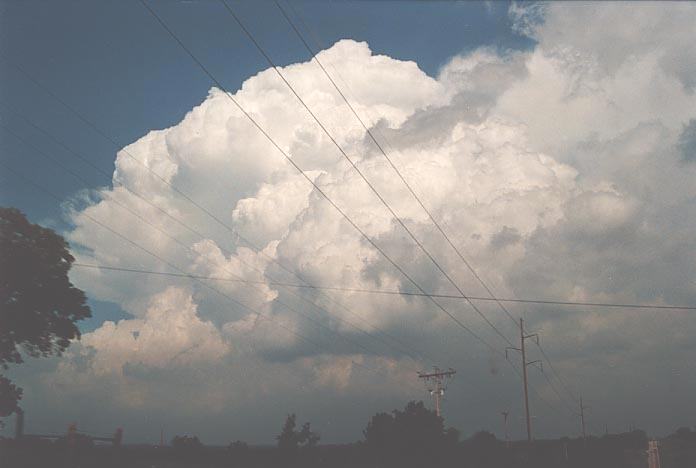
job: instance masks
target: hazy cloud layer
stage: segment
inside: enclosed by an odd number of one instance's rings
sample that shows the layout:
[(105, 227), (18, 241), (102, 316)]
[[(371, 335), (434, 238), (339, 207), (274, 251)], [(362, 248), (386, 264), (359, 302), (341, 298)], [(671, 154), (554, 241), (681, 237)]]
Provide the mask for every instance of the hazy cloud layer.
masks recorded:
[[(130, 419), (141, 436), (162, 424), (201, 433), (218, 443), (241, 437), (269, 441), (286, 411), (305, 413), (330, 440), (356, 438), (371, 412), (428, 395), (414, 382), (416, 369), (436, 363), (460, 370), (447, 403), (448, 422), (468, 431), (497, 428), (502, 405), (519, 414), (518, 381), (505, 362), (463, 332), (429, 302), (418, 298), (293, 290), (269, 284), (272, 280), (298, 283), (285, 267), (316, 285), (363, 289), (416, 290), (319, 195), (219, 90), (211, 89), (209, 97), (172, 128), (151, 132), (118, 153), (112, 188), (93, 193), (94, 202), (69, 214), (75, 228), (66, 234), (80, 262), (172, 272), (172, 268), (91, 222), (89, 214), (187, 273), (255, 282), (202, 282), (76, 268), (71, 276), (91, 297), (120, 304), (133, 318), (107, 323), (84, 337), (59, 364), (20, 376), (20, 383), (31, 382), (27, 403), (56, 387), (51, 401), (95, 407), (97, 391), (103, 418), (93, 416), (92, 422)], [(515, 6), (510, 9), (517, 29), (539, 42), (530, 52), (504, 52), (484, 48), (451, 59), (435, 78), (427, 76), (415, 64), (372, 53), (366, 43), (344, 39), (319, 56), (337, 80), (409, 182), (478, 272), (500, 296), (553, 298), (561, 300), (696, 303), (696, 169), (694, 150), (696, 51), (693, 42), (696, 8), (691, 4), (558, 4), (541, 7)], [(695, 410), (684, 410), (696, 384), (688, 352), (696, 347), (694, 323), (685, 312), (642, 312), (511, 306), (512, 313), (524, 314), (573, 390), (592, 400), (597, 424), (604, 413), (611, 420), (659, 431), (694, 422)], [(348, 216), (428, 291), (453, 294), (454, 289), (417, 248), (271, 69), (248, 79), (234, 96)], [(484, 293), (436, 231), (318, 67), (309, 61), (282, 68), (283, 73), (377, 190), (468, 294)], [(576, 430), (574, 419), (534, 401), (540, 434)], [(506, 346), (464, 302), (442, 303), (499, 350)], [(512, 323), (490, 303), (480, 307), (513, 340), (517, 333)], [(145, 169), (144, 164), (219, 218), (216, 222)], [(533, 377), (540, 393), (563, 411), (563, 405), (540, 376)], [(123, 189), (130, 187), (185, 224), (186, 228)], [(121, 208), (116, 201), (134, 210), (161, 232)], [(259, 415), (244, 435), (241, 421)], [(251, 247), (222, 223), (254, 242)]]

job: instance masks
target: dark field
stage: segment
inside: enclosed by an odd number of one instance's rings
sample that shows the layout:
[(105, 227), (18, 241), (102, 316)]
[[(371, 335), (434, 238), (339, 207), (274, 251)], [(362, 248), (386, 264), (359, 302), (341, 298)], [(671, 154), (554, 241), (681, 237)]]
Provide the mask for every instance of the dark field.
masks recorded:
[[(503, 442), (490, 438), (471, 438), (446, 451), (429, 450), (425, 447), (404, 447), (399, 451), (368, 447), (365, 443), (332, 446), (325, 445), (289, 453), (274, 447), (217, 447), (181, 448), (127, 445), (120, 447), (89, 445), (68, 447), (62, 440), (54, 442), (35, 440), (22, 441), (4, 440), (0, 450), (0, 463), (3, 468), (112, 468), (121, 467), (136, 468), (299, 467), (343, 467), (347, 468), (372, 467), (428, 467), (515, 468), (642, 468), (647, 466), (645, 451), (647, 444), (643, 434), (639, 432), (590, 438), (585, 443), (580, 439), (566, 439), (534, 442), (531, 447), (522, 442), (514, 442), (508, 449)], [(671, 436), (660, 441), (662, 468), (696, 468), (696, 439)]]

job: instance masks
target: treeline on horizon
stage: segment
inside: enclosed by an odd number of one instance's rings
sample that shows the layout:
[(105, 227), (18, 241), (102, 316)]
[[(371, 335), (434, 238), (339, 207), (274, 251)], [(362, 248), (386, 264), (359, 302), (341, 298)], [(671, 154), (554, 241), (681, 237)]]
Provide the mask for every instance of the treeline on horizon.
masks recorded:
[[(215, 467), (245, 468), (278, 467), (394, 468), (439, 467), (488, 468), (639, 468), (646, 467), (647, 434), (641, 430), (595, 437), (535, 441), (531, 443), (517, 441), (509, 443), (499, 440), (491, 432), (481, 431), (462, 441), (458, 430), (445, 427), (443, 420), (421, 402), (409, 402), (404, 409), (373, 415), (364, 430), (362, 439), (354, 443), (335, 445), (320, 445), (320, 435), (313, 431), (308, 421), (299, 428), (295, 414), (289, 414), (277, 437), (276, 447), (253, 447), (241, 441), (233, 441), (226, 447), (205, 446), (196, 436), (183, 435), (175, 436), (167, 447), (137, 445), (117, 447), (95, 445), (89, 437), (81, 435), (69, 440), (67, 436), (54, 441), (31, 439), (18, 440), (0, 439), (0, 459), (3, 467), (33, 468), (38, 467), (172, 468)], [(696, 468), (696, 430), (681, 428), (660, 441), (662, 468)]]

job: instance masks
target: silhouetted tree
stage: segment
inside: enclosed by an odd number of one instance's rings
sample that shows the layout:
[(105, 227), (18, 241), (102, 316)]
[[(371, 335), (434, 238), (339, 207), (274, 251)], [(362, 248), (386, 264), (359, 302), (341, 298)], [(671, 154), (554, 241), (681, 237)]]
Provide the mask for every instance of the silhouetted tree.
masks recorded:
[(680, 440), (689, 441), (696, 441), (696, 431), (691, 430), (689, 427), (679, 427), (674, 433), (669, 435), (668, 438), (676, 439)]
[(397, 410), (393, 411), (391, 415), (384, 413), (379, 413), (372, 418), (364, 431), (365, 440), (369, 451), (385, 466), (427, 466), (449, 456), (456, 446), (458, 439), (458, 432), (454, 430), (445, 430), (442, 418), (426, 408), (422, 402), (409, 402), (403, 411)]
[[(81, 337), (75, 322), (91, 316), (84, 292), (73, 286), (68, 277), (68, 272), (74, 259), (69, 252), (67, 242), (52, 230), (30, 223), (18, 209), (0, 207), (0, 367), (6, 370), (9, 363), (23, 363), (21, 350), (33, 357), (59, 355), (69, 346), (70, 340)], [(0, 408), (14, 413), (22, 392), (3, 377), (0, 383)]]
[(394, 418), (391, 414), (385, 413), (378, 413), (372, 417), (363, 433), (366, 443), (371, 449), (376, 450), (387, 447), (388, 444), (392, 443), (395, 434), (394, 423)]
[(237, 440), (229, 444), (228, 449), (235, 452), (244, 452), (248, 451), (249, 447), (247, 443), (242, 441)]
[(173, 437), (172, 442), (172, 447), (176, 449), (186, 449), (184, 450), (198, 449), (203, 447), (203, 445), (200, 441), (197, 436), (177, 436)]
[(289, 414), (287, 417), (280, 434), (276, 438), (278, 442), (278, 446), (281, 450), (288, 451), (296, 451), (299, 443), (298, 435), (295, 429), (296, 427), (296, 414)]
[(696, 431), (686, 427), (679, 427), (676, 431), (661, 442), (662, 456), (662, 462), (664, 467), (692, 467), (696, 466)]
[(315, 447), (318, 443), (320, 439), (320, 435), (312, 431), (311, 427), (309, 422), (305, 422), (299, 434), (299, 441), (302, 447), (306, 448), (310, 448)]
[(320, 435), (311, 430), (311, 426), (309, 422), (304, 423), (300, 431), (296, 431), (296, 414), (290, 414), (287, 417), (280, 434), (276, 438), (278, 441), (278, 447), (282, 450), (288, 452), (296, 452), (300, 447), (305, 448), (310, 448), (316, 446), (320, 439)]
[[(8, 417), (19, 409), (18, 402), (21, 398), (22, 393), (22, 389), (17, 387), (8, 379), (1, 375), (0, 376), (0, 417)], [(2, 427), (2, 423), (0, 420), (0, 427)]]

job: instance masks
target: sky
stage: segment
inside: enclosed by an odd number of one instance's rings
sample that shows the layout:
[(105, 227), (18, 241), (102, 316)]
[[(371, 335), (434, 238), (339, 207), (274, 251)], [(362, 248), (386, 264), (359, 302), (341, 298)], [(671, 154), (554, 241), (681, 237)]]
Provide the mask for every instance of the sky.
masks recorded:
[[(530, 365), (535, 436), (578, 435), (577, 398), (583, 395), (592, 432), (622, 431), (632, 424), (659, 436), (696, 422), (695, 326), (688, 311), (547, 306), (476, 302), (477, 311), (464, 300), (297, 289), (277, 284), (306, 282), (314, 286), (484, 296), (488, 293), (433, 224), (429, 212), (496, 297), (678, 305), (696, 305), (696, 89), (695, 5), (687, 3), (603, 3), (295, 2), (286, 10), (318, 53), (318, 59), (393, 163), (393, 168), (271, 2), (228, 3), (324, 128), (311, 116), (219, 2), (147, 2), (230, 95), (217, 88), (139, 2), (3, 2), (0, 8), (0, 151), (3, 167), (0, 204), (21, 208), (32, 221), (57, 229), (69, 242), (77, 263), (249, 281), (199, 280), (74, 266), (70, 279), (89, 296), (94, 317), (81, 324), (83, 335), (61, 358), (30, 360), (8, 372), (24, 389), (27, 432), (61, 432), (73, 420), (81, 429), (102, 434), (123, 426), (126, 442), (157, 442), (160, 434), (196, 434), (206, 443), (272, 443), (288, 412), (312, 423), (326, 443), (358, 440), (371, 415), (429, 397), (416, 372), (437, 366), (457, 369), (444, 400), (445, 421), (467, 436), (483, 428), (502, 436), (502, 411), (510, 410), (512, 437), (523, 438), (521, 381), (505, 356), (505, 347), (518, 345), (517, 317), (525, 318), (528, 333), (538, 333), (543, 352), (530, 340), (530, 360), (545, 360), (543, 373)], [(274, 146), (233, 102), (237, 102), (278, 146)]]

